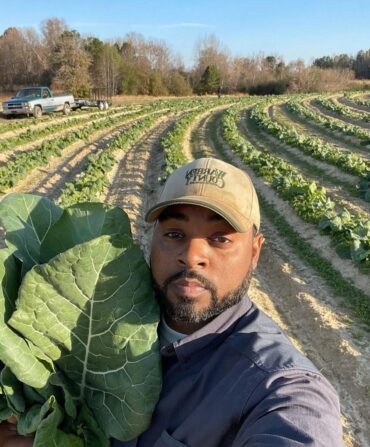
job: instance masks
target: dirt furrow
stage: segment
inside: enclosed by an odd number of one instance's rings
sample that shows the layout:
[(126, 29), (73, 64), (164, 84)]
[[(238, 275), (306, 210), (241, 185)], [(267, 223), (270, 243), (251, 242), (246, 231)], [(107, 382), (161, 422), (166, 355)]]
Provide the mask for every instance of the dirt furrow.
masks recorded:
[(130, 218), (133, 236), (138, 242), (147, 257), (148, 253), (151, 232), (150, 227), (144, 220), (145, 212), (154, 201), (159, 189), (158, 179), (163, 165), (163, 153), (160, 149), (160, 139), (172, 128), (177, 117), (172, 116), (168, 117), (164, 117), (151, 128), (128, 152), (120, 151), (116, 153), (119, 160), (110, 174), (110, 186), (105, 196), (105, 202), (123, 208)]

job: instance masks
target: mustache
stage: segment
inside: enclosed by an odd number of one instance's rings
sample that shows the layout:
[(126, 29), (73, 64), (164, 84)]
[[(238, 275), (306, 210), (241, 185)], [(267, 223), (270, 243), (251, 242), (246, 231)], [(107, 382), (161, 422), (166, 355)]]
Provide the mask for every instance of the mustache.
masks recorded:
[(170, 276), (165, 280), (162, 287), (165, 289), (173, 282), (179, 279), (194, 279), (198, 281), (204, 288), (211, 290), (211, 291), (216, 289), (215, 285), (210, 281), (206, 278), (197, 272), (193, 270), (189, 270), (185, 269)]

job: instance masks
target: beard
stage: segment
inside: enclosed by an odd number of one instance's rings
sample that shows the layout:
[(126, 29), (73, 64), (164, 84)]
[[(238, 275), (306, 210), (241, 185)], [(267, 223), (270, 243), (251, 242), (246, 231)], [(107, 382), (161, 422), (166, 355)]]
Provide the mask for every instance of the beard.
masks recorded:
[[(193, 270), (184, 270), (169, 277), (165, 280), (161, 287), (152, 276), (152, 280), (155, 296), (167, 321), (171, 320), (192, 323), (202, 323), (214, 318), (230, 307), (240, 302), (246, 294), (249, 288), (253, 273), (253, 269), (250, 267), (245, 277), (239, 286), (223, 296), (218, 296), (216, 287), (212, 282), (205, 278), (197, 272)], [(172, 282), (182, 278), (193, 279), (198, 281), (203, 287), (209, 291), (210, 295), (210, 303), (206, 308), (198, 310), (195, 308), (193, 299), (185, 295), (177, 295), (177, 299), (175, 303), (170, 301), (168, 297), (168, 287)]]

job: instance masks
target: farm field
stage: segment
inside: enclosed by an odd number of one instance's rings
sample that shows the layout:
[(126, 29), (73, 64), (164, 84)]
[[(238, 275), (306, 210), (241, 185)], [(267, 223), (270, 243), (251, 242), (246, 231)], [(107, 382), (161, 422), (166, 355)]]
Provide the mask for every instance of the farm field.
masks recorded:
[(12, 192), (25, 192), (47, 196), (64, 206), (81, 201), (103, 201), (123, 208), (130, 216), (134, 237), (148, 256), (150, 228), (143, 218), (145, 212), (158, 195), (163, 182), (170, 172), (188, 160), (205, 156), (218, 157), (245, 169), (252, 178), (259, 196), (262, 214), (262, 231), (266, 238), (259, 265), (251, 286), (250, 294), (254, 302), (275, 320), (291, 339), (315, 364), (338, 390), (341, 401), (346, 447), (366, 447), (370, 445), (370, 238), (370, 101), (369, 95), (354, 93), (327, 95), (305, 95), (270, 97), (238, 97), (174, 99), (138, 102), (114, 107), (107, 111), (86, 110), (73, 113), (69, 116), (53, 115), (39, 119), (0, 119), (0, 199)]

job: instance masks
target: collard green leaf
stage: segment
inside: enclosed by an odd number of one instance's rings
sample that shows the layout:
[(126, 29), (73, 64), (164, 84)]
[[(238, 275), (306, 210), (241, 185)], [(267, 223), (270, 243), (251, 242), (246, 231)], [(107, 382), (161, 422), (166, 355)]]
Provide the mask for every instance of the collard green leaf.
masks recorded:
[(77, 410), (76, 403), (73, 398), (73, 395), (78, 395), (78, 388), (70, 381), (59, 371), (53, 374), (49, 379), (49, 383), (58, 387), (62, 390), (65, 413), (72, 419), (76, 419), (77, 415)]
[(57, 428), (63, 419), (63, 412), (53, 396), (52, 395), (46, 403), (49, 412), (45, 418), (43, 413), (42, 419), (38, 425), (33, 445), (33, 447), (50, 447), (51, 445), (54, 447), (85, 447), (81, 438), (72, 434), (68, 434)]
[(58, 221), (64, 211), (47, 198), (29, 194), (16, 193), (6, 196), (0, 203), (0, 219), (6, 231), (6, 240), (8, 244), (16, 249), (15, 254), (23, 263), (22, 274), (26, 272), (34, 265), (40, 263), (40, 247), (52, 226)]
[(117, 234), (131, 234), (129, 219), (122, 209), (118, 208), (114, 208), (108, 209), (106, 205), (99, 203), (82, 203), (71, 206), (65, 209), (62, 216), (54, 225), (46, 236), (41, 247), (41, 263), (47, 262), (56, 255), (63, 252), (76, 245), (95, 238), (102, 235)]
[(8, 318), (14, 307), (16, 296), (16, 290), (19, 283), (19, 272), (17, 263), (10, 250), (4, 249), (0, 251), (0, 280), (1, 284), (0, 291), (0, 360), (12, 370), (18, 380), (36, 388), (40, 388), (46, 385), (50, 373), (50, 369), (32, 353), (29, 346), (26, 341), (8, 326)]
[(23, 387), (21, 382), (19, 382), (15, 376), (9, 368), (6, 366), (1, 370), (0, 380), (2, 388), (7, 400), (9, 408), (11, 408), (15, 414), (22, 413), (25, 409), (25, 401), (23, 395)]
[(23, 413), (19, 417), (17, 425), (17, 430), (19, 434), (25, 436), (31, 434), (35, 432), (42, 421), (49, 411), (50, 405), (49, 400), (41, 404), (34, 404)]
[(160, 391), (161, 379), (160, 360), (156, 330), (159, 319), (159, 311), (152, 293), (149, 271), (140, 249), (132, 244), (131, 238), (126, 235), (100, 236), (100, 237), (76, 246), (53, 258), (48, 264), (36, 266), (24, 277), (19, 293), (18, 307), (8, 323), (46, 353), (78, 388), (78, 393), (72, 397), (85, 401), (107, 436), (129, 441), (147, 428)]
[(6, 397), (2, 394), (1, 387), (0, 389), (0, 423), (5, 420), (12, 416), (13, 412), (11, 408), (9, 408)]
[(351, 258), (358, 262), (363, 260), (369, 257), (370, 255), (370, 250), (366, 250), (360, 240), (354, 240), (352, 245), (351, 252)]
[(79, 419), (80, 421), (79, 426), (79, 430), (84, 440), (86, 446), (93, 447), (109, 447), (110, 443), (108, 439), (98, 425), (96, 420), (90, 409), (83, 403), (80, 410), (79, 415)]

